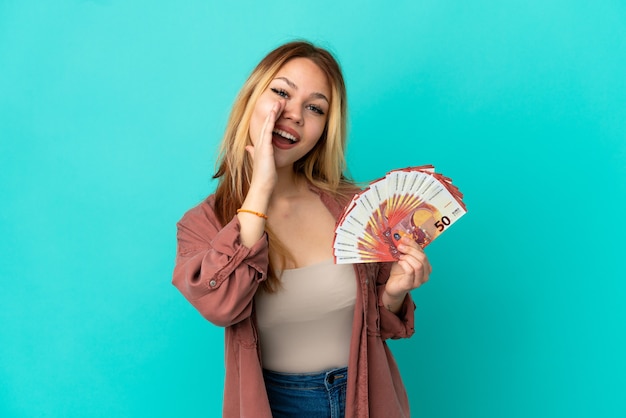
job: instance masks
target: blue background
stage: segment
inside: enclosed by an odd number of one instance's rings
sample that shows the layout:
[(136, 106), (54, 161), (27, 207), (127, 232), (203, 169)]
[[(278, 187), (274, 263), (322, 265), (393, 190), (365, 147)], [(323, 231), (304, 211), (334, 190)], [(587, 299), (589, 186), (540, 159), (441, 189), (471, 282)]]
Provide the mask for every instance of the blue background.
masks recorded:
[(257, 61), (279, 43), (303, 37), (335, 51), (344, 68), (350, 101), (349, 167), (356, 180), (369, 181), (396, 167), (432, 163), (464, 191), (469, 213), (427, 249), (435, 270), (429, 283), (413, 293), (418, 306), (416, 335), (412, 339), (390, 342), (401, 368), (415, 417), (626, 417), (626, 328), (624, 248), (626, 189), (626, 4), (622, 1), (539, 0), (282, 2), (138, 1), (1, 1), (0, 6), (0, 387), (0, 417), (119, 417), (220, 416), (223, 372), (223, 331), (202, 319), (170, 283), (175, 251), (175, 223), (185, 211), (211, 192), (215, 155), (234, 96)]

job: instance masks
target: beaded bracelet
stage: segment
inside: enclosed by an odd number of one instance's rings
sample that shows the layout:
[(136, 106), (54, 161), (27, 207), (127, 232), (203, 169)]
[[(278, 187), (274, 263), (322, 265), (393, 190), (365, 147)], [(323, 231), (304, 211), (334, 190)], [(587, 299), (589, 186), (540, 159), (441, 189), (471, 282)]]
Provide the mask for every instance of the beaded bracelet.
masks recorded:
[(262, 213), (254, 211), (241, 208), (239, 209), (237, 209), (237, 213), (244, 212), (253, 214), (264, 219), (268, 219), (268, 216)]

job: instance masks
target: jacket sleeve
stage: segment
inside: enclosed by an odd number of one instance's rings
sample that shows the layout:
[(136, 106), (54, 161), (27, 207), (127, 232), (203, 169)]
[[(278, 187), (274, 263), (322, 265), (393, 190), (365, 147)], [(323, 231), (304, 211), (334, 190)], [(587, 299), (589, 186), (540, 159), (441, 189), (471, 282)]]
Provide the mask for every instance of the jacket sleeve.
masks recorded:
[(223, 227), (219, 224), (209, 203), (206, 202), (186, 213), (177, 225), (177, 251), (172, 283), (199, 312), (208, 320), (218, 326), (229, 326), (239, 322), (251, 315), (253, 298), (260, 282), (266, 279), (268, 268), (268, 243), (266, 234), (251, 248), (242, 245), (240, 239), (240, 224), (236, 216)]
[(411, 296), (411, 292), (407, 293), (399, 312), (396, 315), (385, 308), (382, 299), (382, 295), (384, 291), (385, 285), (389, 277), (391, 267), (391, 263), (381, 263), (377, 276), (376, 284), (377, 288), (377, 301), (380, 320), (380, 331), (382, 340), (389, 339), (410, 338), (414, 333), (414, 317), (415, 305)]

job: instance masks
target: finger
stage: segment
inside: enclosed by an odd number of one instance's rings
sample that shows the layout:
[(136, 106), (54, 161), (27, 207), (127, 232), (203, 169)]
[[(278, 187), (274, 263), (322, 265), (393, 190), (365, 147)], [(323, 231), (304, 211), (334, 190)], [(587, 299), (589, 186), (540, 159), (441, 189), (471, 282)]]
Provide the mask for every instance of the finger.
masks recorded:
[(427, 257), (423, 263), (426, 273), (430, 276), (432, 272), (432, 267), (428, 259)]
[(428, 280), (428, 276), (423, 274), (423, 270), (420, 270), (420, 265), (413, 265), (409, 260), (400, 259), (397, 264), (403, 272), (403, 274), (398, 276), (395, 282), (394, 287), (405, 291), (409, 291), (418, 287)]
[[(260, 134), (259, 141), (256, 145), (260, 147), (264, 145), (271, 137), (271, 131), (273, 128), (273, 123), (271, 127), (269, 126), (271, 122), (270, 120), (272, 111), (270, 111), (266, 117), (262, 126)], [(269, 134), (268, 136), (268, 132), (269, 130)]]
[(272, 107), (270, 111), (267, 115), (264, 121), (261, 131), (260, 140), (262, 144), (266, 141), (271, 142), (271, 137), (275, 122), (280, 114), (283, 106), (281, 101), (277, 101)]
[(253, 162), (254, 160), (254, 147), (252, 145), (248, 145), (246, 146), (245, 147), (246, 152), (247, 151), (250, 156)]
[(409, 259), (414, 259), (422, 265), (423, 271), (426, 275), (430, 275), (432, 272), (432, 268), (428, 258), (424, 252), (422, 251), (417, 251), (419, 252), (412, 251), (402, 256), (406, 256), (408, 260)]
[(425, 263), (418, 259), (409, 255), (402, 255), (399, 261), (403, 263), (403, 268), (407, 274), (415, 275), (413, 276), (418, 279), (421, 277), (427, 275), (427, 269)]
[(397, 248), (399, 252), (403, 255), (411, 256), (422, 262), (427, 262), (427, 256), (418, 244), (418, 247), (410, 245), (400, 244)]
[(278, 106), (275, 112), (273, 121), (275, 122), (280, 116), (284, 110), (286, 104), (285, 100), (280, 100), (277, 102)]

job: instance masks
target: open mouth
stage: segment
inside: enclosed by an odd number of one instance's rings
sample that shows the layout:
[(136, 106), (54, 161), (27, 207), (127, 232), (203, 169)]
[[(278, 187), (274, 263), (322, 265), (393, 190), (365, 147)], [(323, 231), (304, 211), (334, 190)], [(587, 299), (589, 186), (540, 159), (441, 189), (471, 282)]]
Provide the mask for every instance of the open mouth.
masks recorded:
[(282, 129), (277, 128), (273, 130), (272, 143), (278, 148), (282, 149), (286, 149), (290, 148), (300, 140), (296, 136)]
[(287, 141), (292, 144), (294, 144), (298, 141), (296, 137), (293, 135), (287, 132), (280, 129), (274, 129), (273, 132), (274, 135), (279, 136), (281, 140)]

